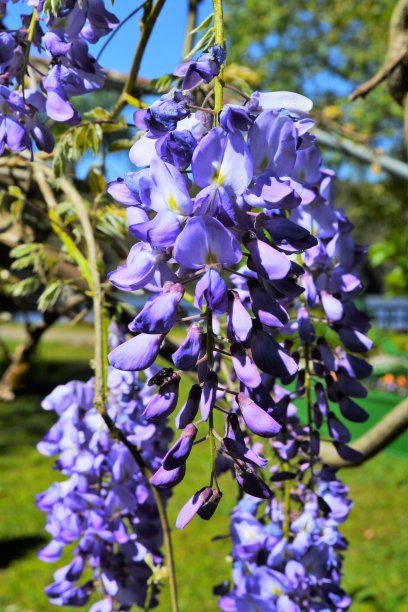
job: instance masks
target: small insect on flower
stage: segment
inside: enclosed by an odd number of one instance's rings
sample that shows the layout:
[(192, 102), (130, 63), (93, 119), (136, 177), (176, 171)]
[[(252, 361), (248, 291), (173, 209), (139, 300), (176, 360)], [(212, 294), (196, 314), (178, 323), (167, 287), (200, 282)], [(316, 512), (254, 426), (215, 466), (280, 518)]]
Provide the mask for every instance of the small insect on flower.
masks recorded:
[(156, 374), (151, 378), (147, 381), (148, 386), (152, 386), (154, 385), (161, 386), (164, 382), (168, 382), (171, 378), (173, 376), (174, 370), (175, 369), (168, 367), (170, 368), (163, 368)]

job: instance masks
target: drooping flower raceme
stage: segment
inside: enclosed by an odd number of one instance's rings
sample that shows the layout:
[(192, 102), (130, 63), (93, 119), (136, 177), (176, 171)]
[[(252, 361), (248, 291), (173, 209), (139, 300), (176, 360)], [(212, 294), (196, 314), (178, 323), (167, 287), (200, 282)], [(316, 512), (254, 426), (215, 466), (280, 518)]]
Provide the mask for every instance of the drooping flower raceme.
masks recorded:
[[(163, 537), (157, 508), (149, 485), (129, 451), (121, 442), (113, 439), (102, 418), (93, 406), (94, 381), (85, 382), (73, 381), (57, 387), (43, 402), (43, 409), (56, 411), (58, 420), (38, 445), (38, 451), (47, 456), (56, 456), (55, 466), (65, 478), (55, 483), (46, 491), (37, 497), (37, 507), (48, 514), (46, 528), (52, 537), (51, 542), (39, 552), (39, 559), (48, 562), (59, 561), (66, 546), (74, 545), (72, 561), (55, 571), (54, 582), (45, 589), (51, 603), (63, 606), (85, 606), (95, 592), (101, 600), (91, 606), (92, 612), (110, 612), (117, 609), (128, 610), (134, 605), (144, 608), (147, 603), (153, 608), (157, 603), (158, 588), (152, 575), (164, 563), (160, 549)], [(159, 468), (173, 434), (163, 419), (156, 426), (144, 419), (143, 412), (151, 400), (151, 387), (145, 386), (139, 373), (121, 372), (112, 368), (109, 372), (108, 381), (109, 392), (107, 410), (110, 417), (131, 443), (139, 449), (146, 464), (153, 471)], [(145, 375), (149, 378), (157, 372), (157, 368), (146, 371)], [(169, 497), (169, 492), (164, 491), (164, 501)]]
[[(242, 104), (226, 104), (216, 118), (210, 107), (192, 113), (191, 97), (200, 79), (209, 83), (208, 68), (217, 76), (219, 49), (212, 49), (201, 59), (181, 67), (175, 74), (183, 78), (182, 90), (172, 90), (146, 110), (135, 112), (135, 124), (146, 131), (131, 149), (130, 159), (139, 167), (108, 185), (110, 196), (127, 207), (130, 233), (137, 239), (125, 263), (109, 274), (112, 284), (123, 290), (145, 289), (152, 296), (128, 328), (137, 335), (114, 349), (108, 357), (112, 366), (129, 372), (152, 365), (173, 326), (188, 323), (185, 338), (171, 357), (176, 370), (165, 376), (144, 415), (153, 423), (176, 412), (175, 423), (183, 431), (172, 452), (184, 448), (174, 469), (165, 461), (152, 481), (163, 487), (176, 485), (184, 476), (190, 445), (189, 425), (208, 430), (209, 442), (218, 452), (217, 460), (210, 466), (209, 484), (204, 481), (181, 511), (176, 525), (182, 528), (196, 515), (209, 519), (221, 498), (217, 472), (231, 468), (244, 492), (260, 498), (273, 499), (275, 485), (267, 483), (260, 473), (266, 464), (253, 436), (269, 438), (278, 464), (278, 481), (288, 470), (295, 478), (308, 476), (314, 492), (321, 428), (331, 437), (340, 456), (351, 461), (360, 457), (348, 444), (351, 435), (341, 419), (362, 421), (367, 413), (353, 400), (366, 394), (358, 379), (369, 375), (369, 368), (357, 354), (370, 348), (367, 319), (353, 304), (352, 298), (362, 287), (355, 270), (365, 251), (350, 240), (351, 225), (343, 211), (333, 208), (334, 173), (321, 167), (321, 154), (312, 133), (311, 100), (290, 92), (255, 93)], [(180, 380), (186, 370), (196, 375), (183, 406), (178, 403)], [(309, 407), (306, 420), (293, 419), (292, 400), (305, 396)], [(220, 410), (225, 416), (225, 432), (217, 432), (213, 425), (213, 410)], [(337, 336), (340, 347), (333, 352), (325, 336)], [(293, 393), (281, 386), (294, 382)]]
[[(7, 147), (13, 153), (33, 148), (33, 143), (41, 150), (50, 153), (54, 146), (53, 136), (41, 116), (45, 115), (55, 121), (76, 125), (81, 118), (69, 98), (81, 95), (100, 89), (105, 84), (105, 75), (101, 67), (89, 51), (89, 46), (108, 34), (118, 25), (119, 20), (106, 9), (104, 0), (90, 0), (76, 1), (66, 0), (59, 3), (57, 12), (44, 13), (44, 2), (27, 2), (30, 13), (21, 15), (21, 28), (17, 30), (4, 30), (0, 34), (0, 156)], [(42, 78), (37, 89), (26, 88), (25, 80), (28, 73), (32, 78), (38, 75), (26, 60), (31, 47), (38, 53), (45, 53), (48, 61), (47, 72)], [(33, 37), (29, 40), (30, 24), (33, 25)]]

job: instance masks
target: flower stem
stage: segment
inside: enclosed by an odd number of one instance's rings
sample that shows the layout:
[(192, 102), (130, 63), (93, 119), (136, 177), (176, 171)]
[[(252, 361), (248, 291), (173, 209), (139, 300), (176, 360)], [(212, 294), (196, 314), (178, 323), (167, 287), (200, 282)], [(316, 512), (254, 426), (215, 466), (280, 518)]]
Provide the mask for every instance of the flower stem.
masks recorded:
[(310, 360), (310, 348), (308, 344), (309, 343), (305, 343), (304, 353), (305, 363), (305, 386), (306, 396), (307, 410), (307, 414), (309, 433), (310, 455), (310, 468), (312, 477), (312, 481), (314, 477), (314, 472), (313, 467), (314, 459), (312, 447), (311, 442), (311, 438), (313, 426), (312, 404), (311, 399), (311, 385)]
[(31, 18), (30, 24), (28, 30), (27, 43), (24, 60), (21, 72), (21, 79), (23, 99), (25, 102), (25, 94), (24, 79), (26, 74), (29, 61), (31, 46), (34, 39), (35, 30), (38, 19), (38, 12), (36, 8), (34, 8)]
[[(215, 43), (223, 47), (225, 42), (224, 34), (223, 7), (222, 0), (213, 0), (214, 14), (214, 25)], [(215, 114), (215, 124), (219, 126), (219, 113), (221, 112), (223, 104), (223, 75), (224, 69), (222, 65), (219, 75), (216, 77), (214, 90), (215, 96), (214, 108)]]
[[(212, 318), (213, 314), (211, 309), (207, 307), (206, 314), (207, 325), (206, 336), (207, 343), (206, 346), (206, 350), (207, 368), (209, 373), (213, 369), (214, 361), (214, 338), (212, 322)], [(215, 468), (216, 446), (214, 432), (213, 411), (211, 411), (209, 417), (209, 429), (210, 451), (211, 473), (211, 479), (210, 486), (212, 486), (213, 480), (218, 491), (219, 489)]]

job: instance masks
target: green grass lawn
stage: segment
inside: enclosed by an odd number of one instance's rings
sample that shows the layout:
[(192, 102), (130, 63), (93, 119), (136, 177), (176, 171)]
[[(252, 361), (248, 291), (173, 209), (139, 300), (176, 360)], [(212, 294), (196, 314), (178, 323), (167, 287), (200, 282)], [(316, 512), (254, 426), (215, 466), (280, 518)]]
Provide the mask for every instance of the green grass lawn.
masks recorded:
[[(85, 378), (90, 374), (87, 368), (90, 346), (70, 348), (70, 362), (66, 361), (67, 348), (61, 344), (45, 343), (40, 351), (33, 394), (21, 396), (11, 403), (0, 403), (0, 576), (0, 612), (47, 612), (55, 609), (43, 594), (43, 588), (52, 581), (54, 566), (37, 561), (36, 551), (48, 541), (44, 529), (45, 515), (34, 508), (34, 495), (48, 487), (55, 477), (52, 467), (53, 461), (43, 457), (35, 450), (35, 445), (52, 422), (52, 415), (41, 410), (38, 389), (44, 394), (57, 383), (75, 377)], [(361, 467), (343, 470), (342, 477), (350, 487), (355, 506), (343, 531), (351, 543), (345, 566), (345, 586), (354, 597), (353, 609), (357, 612), (408, 612), (407, 563), (408, 541), (408, 445), (406, 437), (398, 440), (385, 452)], [(222, 481), (224, 497), (213, 520), (205, 522), (197, 518), (183, 531), (173, 531), (176, 560), (179, 570), (180, 612), (217, 611), (217, 603), (211, 592), (212, 586), (230, 577), (230, 567), (226, 560), (230, 547), (228, 537), (220, 538), (215, 536), (228, 536), (229, 513), (234, 505), (235, 485), (229, 476)], [(169, 509), (172, 525), (180, 507), (196, 489), (205, 484), (208, 447), (203, 444), (194, 449), (185, 479), (177, 488)], [(377, 420), (399, 401), (398, 397), (375, 391), (362, 403), (372, 417), (371, 423)], [(170, 609), (167, 588), (164, 588), (159, 612), (166, 612)], [(360, 435), (367, 425), (359, 425), (352, 430), (355, 435)]]

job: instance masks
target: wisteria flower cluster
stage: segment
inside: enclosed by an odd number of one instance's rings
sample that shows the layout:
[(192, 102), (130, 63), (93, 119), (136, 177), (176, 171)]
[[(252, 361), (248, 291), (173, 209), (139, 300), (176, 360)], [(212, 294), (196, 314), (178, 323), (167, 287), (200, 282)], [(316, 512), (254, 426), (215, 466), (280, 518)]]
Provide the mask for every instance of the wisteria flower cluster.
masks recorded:
[[(108, 357), (112, 366), (125, 371), (137, 371), (153, 364), (167, 335), (177, 324), (190, 323), (185, 338), (172, 356), (174, 368), (164, 369), (158, 390), (145, 409), (144, 417), (153, 424), (175, 412), (182, 373), (194, 372), (198, 379), (191, 385), (187, 399), (174, 420), (182, 433), (151, 481), (158, 486), (171, 487), (182, 481), (197, 429), (206, 422), (213, 459), (209, 479), (183, 507), (175, 524), (182, 529), (196, 514), (208, 520), (222, 497), (216, 472), (231, 467), (242, 491), (258, 498), (273, 499), (275, 492), (262, 474), (267, 462), (247, 434), (273, 439), (272, 446), (278, 462), (277, 481), (288, 471), (291, 478), (305, 478), (312, 492), (317, 485), (314, 467), (318, 457), (321, 432), (333, 441), (341, 458), (357, 461), (361, 456), (348, 445), (350, 434), (340, 417), (361, 423), (368, 415), (353, 399), (366, 396), (359, 379), (369, 375), (370, 367), (356, 353), (366, 352), (372, 344), (366, 335), (369, 325), (367, 317), (356, 308), (351, 298), (362, 289), (356, 270), (365, 252), (350, 237), (352, 226), (343, 211), (333, 208), (333, 172), (322, 168), (321, 154), (312, 132), (311, 100), (291, 92), (252, 93), (242, 104), (229, 103), (214, 111), (210, 106), (211, 92), (199, 98), (199, 86), (218, 74), (226, 54), (216, 45), (195, 61), (184, 65), (174, 73), (183, 78), (180, 89), (175, 89), (135, 115), (135, 125), (144, 130), (130, 151), (130, 159), (139, 169), (111, 183), (108, 189), (113, 198), (127, 207), (130, 234), (137, 239), (124, 264), (108, 275), (114, 286), (125, 291), (144, 290), (152, 294), (128, 328), (136, 335), (113, 350)], [(299, 397), (306, 397), (307, 415), (303, 421), (294, 416), (291, 401)], [(214, 409), (225, 416), (225, 431), (219, 433), (214, 426)], [(342, 345), (334, 353), (330, 347), (333, 340)], [(281, 466), (296, 459), (293, 470)], [(281, 386), (295, 383), (292, 393)]]
[(332, 610), (340, 612), (349, 608), (351, 600), (341, 588), (342, 556), (348, 545), (347, 540), (339, 533), (339, 526), (347, 519), (352, 503), (347, 496), (348, 490), (336, 477), (331, 469), (324, 467), (316, 476), (316, 487), (315, 492), (301, 484), (293, 488), (292, 495), (297, 506), (290, 514), (290, 522), (286, 528), (287, 510), (283, 502), (275, 498), (262, 507), (259, 499), (246, 495), (235, 508), (231, 517), (231, 534), (233, 545), (233, 576), (234, 588), (219, 601), (220, 608), (225, 612), (267, 612), (274, 610), (281, 612), (291, 612)]
[[(111, 32), (119, 23), (118, 19), (107, 10), (103, 0), (85, 0), (81, 2), (69, 0), (62, 2), (57, 14), (43, 12), (45, 0), (34, 0), (27, 3), (32, 9), (32, 13), (21, 15), (21, 27), (17, 30), (5, 30), (0, 33), (0, 154), (8, 147), (9, 151), (18, 152), (27, 149), (32, 150), (33, 142), (41, 150), (49, 153), (53, 150), (54, 140), (50, 130), (43, 120), (44, 115), (53, 120), (75, 126), (80, 120), (80, 116), (70, 100), (71, 96), (78, 96), (100, 89), (104, 85), (105, 75), (101, 67), (89, 51), (89, 46)], [(31, 45), (39, 52), (45, 51), (48, 58), (47, 74), (43, 75), (38, 88), (26, 87), (26, 77), (38, 74), (30, 59)], [(3, 0), (0, 9), (5, 13), (6, 4)]]
[[(128, 449), (119, 441), (113, 438), (100, 415), (93, 406), (94, 383), (93, 378), (87, 382), (73, 381), (57, 387), (43, 402), (43, 409), (56, 411), (58, 420), (38, 445), (38, 451), (47, 456), (57, 456), (55, 466), (66, 478), (55, 483), (37, 498), (37, 507), (48, 514), (46, 528), (52, 537), (51, 542), (39, 552), (39, 559), (48, 562), (59, 561), (65, 548), (75, 544), (72, 561), (54, 572), (55, 581), (45, 589), (51, 603), (63, 606), (85, 606), (94, 592), (102, 598), (91, 606), (91, 612), (110, 612), (115, 609), (130, 610), (133, 605), (154, 607), (157, 603), (158, 587), (151, 574), (164, 563), (160, 549), (163, 537), (158, 511), (150, 486)], [(149, 401), (151, 393), (139, 374), (110, 369), (108, 380), (109, 391), (107, 409), (109, 415), (131, 443), (139, 449), (146, 464), (153, 471), (159, 467), (173, 434), (165, 422), (155, 425), (146, 421), (141, 414)], [(158, 370), (153, 368), (145, 373), (149, 378)], [(169, 492), (164, 491), (164, 502), (169, 498)]]

